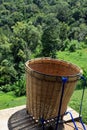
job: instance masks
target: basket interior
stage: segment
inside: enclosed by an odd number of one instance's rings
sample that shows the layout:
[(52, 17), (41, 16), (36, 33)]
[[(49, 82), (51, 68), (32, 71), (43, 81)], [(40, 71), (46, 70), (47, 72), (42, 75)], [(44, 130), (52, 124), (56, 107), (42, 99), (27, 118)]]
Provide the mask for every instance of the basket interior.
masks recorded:
[(48, 75), (57, 76), (74, 76), (80, 73), (81, 71), (81, 69), (75, 65), (64, 61), (56, 60), (54, 60), (50, 59), (52, 60), (44, 59), (40, 60), (42, 59), (38, 60), (34, 60), (33, 62), (33, 60), (29, 62), (28, 63), (28, 67), (37, 72), (40, 73)]

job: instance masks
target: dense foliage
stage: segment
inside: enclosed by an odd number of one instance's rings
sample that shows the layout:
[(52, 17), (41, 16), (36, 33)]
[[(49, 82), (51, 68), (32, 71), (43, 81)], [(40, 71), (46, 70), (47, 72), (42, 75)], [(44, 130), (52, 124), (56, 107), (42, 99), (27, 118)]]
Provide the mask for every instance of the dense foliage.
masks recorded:
[(24, 68), (24, 64), (27, 60), (35, 57), (48, 56), (56, 58), (56, 52), (60, 50), (62, 51), (67, 50), (71, 52), (76, 51), (74, 50), (80, 49), (87, 46), (87, 2), (86, 0), (80, 1), (82, 0), (0, 0), (0, 80), (1, 88), (2, 90), (4, 85), (10, 86), (8, 84), (14, 85), (17, 81), (16, 85), (17, 84), (19, 79), (24, 76), (25, 69)]

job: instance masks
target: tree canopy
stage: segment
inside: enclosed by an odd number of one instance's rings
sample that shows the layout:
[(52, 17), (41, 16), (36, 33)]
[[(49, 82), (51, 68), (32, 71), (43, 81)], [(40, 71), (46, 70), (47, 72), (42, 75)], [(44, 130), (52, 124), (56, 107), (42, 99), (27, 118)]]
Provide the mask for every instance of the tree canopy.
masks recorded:
[(15, 82), (19, 78), (24, 74), (24, 64), (26, 60), (40, 56), (45, 56), (56, 57), (56, 52), (60, 50), (62, 51), (67, 49), (70, 51), (74, 51), (79, 48), (80, 48), (81, 43), (83, 47), (87, 45), (87, 1), (85, 0), (54, 0), (0, 0), (0, 84), (3, 85)]

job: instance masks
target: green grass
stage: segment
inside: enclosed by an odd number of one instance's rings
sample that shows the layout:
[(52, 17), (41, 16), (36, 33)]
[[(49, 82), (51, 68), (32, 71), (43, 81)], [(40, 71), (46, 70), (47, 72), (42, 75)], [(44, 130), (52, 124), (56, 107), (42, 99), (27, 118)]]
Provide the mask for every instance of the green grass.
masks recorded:
[[(69, 61), (79, 66), (87, 72), (87, 48), (85, 49), (76, 51), (76, 52), (71, 53), (67, 51), (63, 52), (58, 52), (58, 58), (61, 59)], [(13, 92), (6, 93), (0, 92), (0, 109), (3, 109), (17, 106), (26, 104), (26, 98), (25, 96), (19, 97), (15, 97)], [(74, 109), (79, 112), (79, 107), (81, 99), (82, 90), (81, 89), (79, 90), (75, 90), (73, 94), (69, 103), (69, 107), (70, 106)], [(85, 92), (83, 104), (83, 109), (82, 114), (83, 120), (87, 125), (87, 90), (86, 88)]]
[[(15, 97), (13, 93), (14, 92), (10, 92), (6, 93), (0, 92), (0, 109), (3, 109), (13, 107), (22, 105), (26, 104), (26, 97), (25, 96), (19, 97)], [(75, 90), (73, 94), (69, 103), (69, 106), (73, 108), (74, 109), (79, 112), (80, 101), (81, 101), (82, 90)], [(83, 102), (83, 107), (82, 114), (83, 120), (86, 124), (87, 122), (87, 90), (86, 88)]]
[[(87, 75), (87, 49), (87, 48), (84, 49), (78, 50), (75, 52), (70, 53), (69, 51), (65, 51), (63, 52), (59, 51), (57, 54), (57, 58), (60, 59), (71, 62), (72, 63), (73, 63), (82, 68), (83, 71), (86, 72)], [(79, 108), (81, 97), (82, 90), (75, 90), (75, 91), (70, 101), (69, 105), (74, 109), (79, 112)], [(83, 110), (82, 114), (83, 120), (86, 124), (87, 122), (87, 90), (86, 88), (83, 104)], [(87, 77), (87, 76), (86, 74), (85, 76)]]
[(17, 106), (24, 105), (26, 102), (26, 97), (25, 96), (19, 97), (15, 97), (13, 92), (10, 92), (6, 93), (0, 92), (0, 109), (3, 109)]
[[(80, 105), (82, 93), (82, 90), (75, 90), (73, 94), (69, 103), (69, 106), (76, 110), (78, 113), (79, 111)], [(82, 116), (83, 120), (87, 125), (87, 89), (85, 89), (84, 98), (82, 108)]]
[(68, 61), (73, 63), (77, 65), (87, 72), (87, 48), (79, 50), (78, 50), (75, 52), (70, 53), (69, 51), (66, 51), (62, 52), (60, 50), (57, 54), (57, 58), (60, 59)]

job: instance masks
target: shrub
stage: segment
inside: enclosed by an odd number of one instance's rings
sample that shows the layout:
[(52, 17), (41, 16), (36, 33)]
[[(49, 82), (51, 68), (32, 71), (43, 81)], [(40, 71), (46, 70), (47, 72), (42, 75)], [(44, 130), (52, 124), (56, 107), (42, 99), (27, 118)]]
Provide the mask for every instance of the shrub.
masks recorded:
[(14, 94), (17, 96), (20, 96), (25, 95), (26, 91), (25, 86), (25, 82), (24, 77), (21, 77), (13, 86), (14, 90)]
[(68, 46), (68, 50), (71, 52), (75, 52), (78, 46), (78, 41), (76, 40), (72, 40)]
[(0, 87), (0, 91), (7, 92), (12, 91), (12, 86), (9, 84), (5, 84), (7, 85), (4, 85)]

